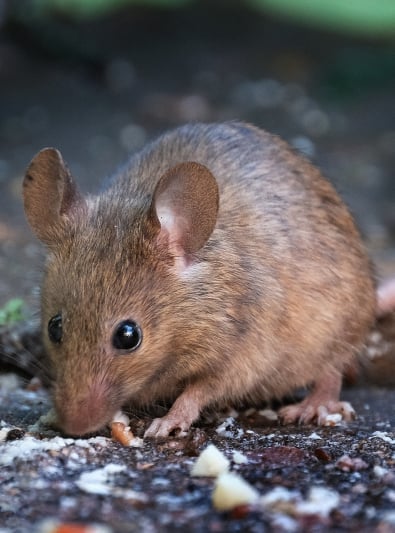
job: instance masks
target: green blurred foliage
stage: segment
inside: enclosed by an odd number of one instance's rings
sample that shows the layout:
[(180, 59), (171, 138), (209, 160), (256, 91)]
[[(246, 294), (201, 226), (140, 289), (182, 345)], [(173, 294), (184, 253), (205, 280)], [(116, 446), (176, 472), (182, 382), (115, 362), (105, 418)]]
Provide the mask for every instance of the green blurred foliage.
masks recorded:
[(50, 10), (66, 13), (75, 17), (82, 18), (97, 16), (105, 14), (122, 7), (133, 4), (170, 7), (185, 5), (190, 0), (32, 0), (36, 8), (43, 11)]
[[(287, 17), (302, 23), (350, 33), (375, 36), (382, 36), (395, 35), (395, 0), (244, 0), (245, 4), (250, 4), (261, 10)], [(103, 15), (127, 5), (143, 5), (167, 7), (173, 7), (182, 6), (192, 2), (192, 0), (31, 0), (32, 5), (43, 13), (54, 11), (66, 14), (76, 18), (86, 18)], [(207, 9), (208, 5), (206, 2), (203, 6)], [(225, 1), (222, 5), (226, 7)]]
[(339, 30), (347, 32), (376, 36), (390, 35), (395, 36), (395, 0), (248, 0), (252, 4), (262, 9), (288, 17), (300, 22), (312, 25), (321, 26), (334, 30)]
[[(261, 9), (289, 17), (307, 23), (326, 26), (330, 28), (369, 34), (395, 34), (395, 0), (245, 0)], [(32, 0), (36, 7), (42, 10), (56, 10), (77, 17), (90, 17), (104, 14), (128, 4), (134, 4), (158, 6), (180, 6), (190, 2), (190, 0)]]
[(0, 326), (9, 325), (22, 320), (25, 318), (24, 311), (25, 304), (23, 300), (18, 298), (13, 298), (6, 303), (0, 310)]

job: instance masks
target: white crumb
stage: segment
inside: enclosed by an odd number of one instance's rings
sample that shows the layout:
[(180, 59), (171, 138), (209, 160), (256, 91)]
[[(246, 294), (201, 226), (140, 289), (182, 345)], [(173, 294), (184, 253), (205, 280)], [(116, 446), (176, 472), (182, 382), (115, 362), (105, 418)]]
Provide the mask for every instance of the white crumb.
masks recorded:
[(273, 421), (277, 421), (279, 417), (278, 418), (278, 414), (274, 411), (270, 409), (264, 409), (259, 411), (259, 415), (260, 415), (264, 417), (269, 420)]
[(104, 467), (88, 472), (82, 473), (76, 483), (79, 488), (85, 492), (93, 494), (106, 495), (111, 493), (110, 487), (110, 482), (115, 474), (126, 471), (126, 466), (110, 463)]
[(233, 426), (235, 421), (233, 417), (227, 417), (216, 429), (216, 433), (224, 437), (233, 437), (233, 433), (228, 429)]
[(336, 508), (340, 502), (340, 497), (339, 493), (324, 487), (312, 487), (306, 500), (298, 504), (297, 507), (299, 514), (306, 515), (317, 515), (325, 517), (329, 516), (330, 512)]
[(374, 437), (379, 438), (386, 442), (391, 444), (395, 444), (395, 439), (391, 438), (388, 434), (388, 432), (375, 431), (372, 435), (372, 439)]
[(118, 422), (122, 423), (126, 426), (129, 426), (130, 422), (130, 418), (124, 413), (122, 411), (118, 411), (114, 416), (112, 420), (112, 422)]
[(315, 440), (322, 440), (322, 437), (315, 432), (314, 432), (308, 437), (307, 437), (308, 439)]
[(144, 447), (144, 441), (142, 438), (138, 437), (135, 437), (130, 441), (129, 446), (129, 447), (136, 448), (140, 448)]
[(148, 501), (147, 497), (144, 493), (138, 492), (128, 488), (118, 487), (113, 483), (114, 477), (117, 474), (125, 472), (128, 468), (124, 465), (119, 465), (114, 463), (110, 463), (103, 467), (89, 472), (83, 472), (76, 482), (76, 484), (81, 491), (91, 494), (102, 495), (104, 496), (109, 495), (120, 498), (142, 502)]
[(300, 494), (282, 487), (276, 487), (264, 495), (260, 499), (262, 506), (267, 509), (277, 510), (279, 503), (281, 508), (284, 503), (296, 501)]
[(232, 417), (227, 417), (216, 429), (216, 433), (223, 437), (228, 438), (240, 438), (244, 435), (244, 430), (239, 427), (235, 427), (235, 419)]
[(322, 426), (332, 426), (330, 427), (341, 425), (341, 422), (353, 419), (355, 416), (355, 411), (352, 406), (349, 402), (341, 401), (337, 406), (337, 411), (330, 412), (327, 407), (323, 405), (319, 406), (317, 410), (318, 420), (318, 424)]
[(25, 436), (24, 438), (16, 441), (12, 441), (2, 446), (0, 454), (0, 464), (6, 466), (11, 464), (15, 459), (32, 460), (35, 453), (50, 451), (57, 451), (73, 443), (73, 439), (65, 439), (60, 437), (56, 437), (52, 439), (39, 440), (31, 436)]
[(302, 495), (296, 491), (292, 491), (281, 487), (277, 487), (262, 497), (260, 501), (263, 508), (288, 515), (292, 517), (308, 515), (316, 515), (326, 517), (330, 514), (330, 512), (338, 506), (340, 502), (340, 495), (336, 492), (330, 489), (323, 487), (312, 487), (306, 499), (303, 499)]
[(328, 414), (325, 419), (324, 426), (331, 426), (331, 427), (339, 425), (342, 422), (343, 418), (341, 414), (339, 413), (335, 413), (333, 414)]
[(212, 444), (209, 444), (202, 452), (191, 469), (191, 475), (195, 477), (216, 477), (229, 469), (230, 462), (218, 448)]
[(217, 510), (222, 511), (230, 510), (240, 505), (250, 505), (256, 503), (259, 498), (259, 494), (256, 489), (249, 484), (240, 476), (234, 473), (224, 472), (217, 478), (215, 487), (212, 496), (213, 505)]
[(232, 459), (235, 464), (244, 464), (248, 463), (248, 459), (245, 455), (240, 452), (236, 450), (235, 449), (232, 453)]
[(27, 461), (34, 460), (35, 455), (41, 453), (51, 451), (59, 451), (66, 447), (74, 444), (74, 445), (86, 448), (91, 446), (91, 444), (99, 444), (102, 446), (108, 445), (109, 439), (98, 437), (86, 440), (80, 439), (76, 440), (71, 438), (63, 438), (58, 436), (51, 439), (43, 439), (41, 440), (27, 434), (23, 439), (9, 442), (3, 444), (0, 450), (0, 465), (6, 466), (11, 464), (16, 459)]

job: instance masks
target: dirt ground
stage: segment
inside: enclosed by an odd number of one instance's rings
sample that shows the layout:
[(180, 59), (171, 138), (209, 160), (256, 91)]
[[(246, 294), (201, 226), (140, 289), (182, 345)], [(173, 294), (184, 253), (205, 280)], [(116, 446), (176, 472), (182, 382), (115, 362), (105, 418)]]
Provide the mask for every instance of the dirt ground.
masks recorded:
[[(21, 297), (27, 302), (28, 314), (37, 317), (37, 297), (43, 253), (24, 221), (20, 192), (23, 172), (33, 155), (44, 146), (59, 147), (84, 191), (93, 191), (133, 152), (164, 129), (191, 120), (211, 121), (245, 119), (281, 135), (316, 162), (336, 185), (355, 213), (381, 279), (395, 274), (395, 42), (367, 41), (294, 26), (216, 2), (209, 10), (193, 7), (175, 12), (136, 9), (93, 23), (74, 24), (65, 18), (44, 22), (21, 17), (3, 22), (0, 49), (0, 307), (13, 297)], [(354, 422), (327, 427), (283, 427), (258, 411), (223, 417), (194, 428), (186, 439), (173, 439), (160, 443), (144, 442), (141, 448), (125, 448), (105, 435), (80, 440), (66, 439), (50, 428), (33, 426), (51, 405), (46, 390), (25, 385), (35, 371), (31, 355), (40, 356), (40, 344), (28, 326), (25, 335), (6, 328), (0, 331), (4, 375), (0, 384), (0, 532), (56, 531), (56, 521), (101, 526), (103, 531), (121, 532), (192, 531), (395, 531), (395, 391), (394, 320), (392, 316), (369, 341), (368, 353), (373, 364), (356, 387), (345, 389), (344, 398), (352, 402), (358, 416)], [(227, 512), (216, 511), (211, 500), (215, 479), (191, 477), (190, 469), (198, 454), (212, 442), (231, 460), (230, 468), (255, 488), (259, 496), (255, 502)], [(132, 418), (132, 430), (141, 436), (149, 418)], [(242, 453), (246, 462), (236, 462), (235, 450)], [(8, 372), (17, 369), (20, 377)]]

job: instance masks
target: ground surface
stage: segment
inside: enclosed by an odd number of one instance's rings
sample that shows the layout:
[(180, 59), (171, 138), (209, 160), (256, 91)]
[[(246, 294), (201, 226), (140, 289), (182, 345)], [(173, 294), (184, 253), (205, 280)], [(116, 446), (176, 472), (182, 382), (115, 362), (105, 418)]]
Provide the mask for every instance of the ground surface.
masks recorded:
[[(42, 253), (24, 221), (19, 190), (24, 169), (36, 151), (45, 146), (59, 147), (84, 190), (95, 191), (101, 179), (107, 176), (131, 153), (159, 131), (189, 120), (246, 119), (281, 135), (316, 161), (343, 193), (356, 215), (382, 277), (395, 273), (395, 180), (395, 76), (393, 43), (364, 42), (285, 25), (247, 12), (213, 9), (210, 13), (192, 9), (177, 14), (134, 11), (106, 21), (77, 26), (64, 19), (37, 25), (30, 20), (8, 20), (0, 39), (0, 306), (13, 296), (23, 297), (34, 310)], [(367, 379), (388, 387), (359, 386), (344, 392), (359, 413), (356, 421), (346, 426), (323, 428), (282, 427), (256, 413), (227, 421), (226, 435), (216, 433), (220, 421), (193, 430), (187, 439), (155, 444), (147, 442), (139, 449), (125, 448), (109, 440), (59, 441), (47, 430), (32, 430), (41, 445), (24, 432), (50, 407), (46, 391), (26, 391), (24, 382), (16, 381), (8, 373), (0, 386), (0, 417), (5, 441), (0, 444), (0, 527), (6, 532), (40, 531), (43, 519), (106, 524), (114, 531), (263, 531), (269, 527), (281, 531), (361, 530), (385, 532), (395, 530), (394, 417), (394, 327), (382, 324), (382, 337), (372, 338), (370, 354), (381, 353)], [(231, 465), (264, 496), (253, 508), (240, 508), (228, 514), (214, 511), (211, 497), (214, 480), (192, 478), (189, 470), (197, 454), (211, 441), (231, 459), (233, 450), (240, 450), (247, 458), (247, 463)], [(32, 373), (31, 352), (39, 352), (39, 341), (28, 332), (24, 352), (19, 337), (1, 331), (2, 361)], [(102, 482), (95, 481), (100, 494), (92, 494), (93, 487), (81, 481), (82, 473), (104, 468), (111, 463), (119, 467), (102, 471)], [(135, 420), (131, 425), (138, 434), (147, 422)], [(324, 489), (315, 505), (316, 486)], [(326, 508), (323, 501), (334, 502)]]
[[(1, 484), (0, 515), (5, 531), (28, 532), (34, 523), (38, 531), (44, 531), (43, 519), (50, 518), (65, 522), (106, 524), (115, 532), (144, 531), (264, 531), (267, 526), (280, 531), (323, 531), (327, 530), (362, 531), (392, 531), (395, 527), (394, 507), (395, 501), (394, 413), (389, 412), (388, 405), (395, 403), (395, 392), (376, 388), (361, 388), (348, 391), (344, 396), (352, 401), (359, 414), (357, 421), (344, 426), (327, 428), (303, 427), (280, 427), (277, 422), (271, 422), (257, 412), (235, 418), (226, 418), (222, 427), (220, 421), (193, 429), (186, 439), (171, 438), (161, 443), (145, 442), (141, 448), (127, 448), (104, 437), (78, 440), (62, 439), (50, 431), (33, 432), (36, 440), (24, 432), (50, 405), (44, 392), (27, 392), (19, 389), (1, 396), (0, 419), (20, 429), (9, 432), (8, 442), (0, 444)], [(247, 458), (244, 464), (232, 463), (231, 468), (257, 489), (262, 498), (252, 506), (240, 506), (230, 512), (218, 512), (213, 508), (212, 495), (215, 480), (191, 477), (190, 471), (196, 457), (209, 443), (214, 443), (231, 461), (236, 450)], [(137, 434), (148, 421), (136, 420), (131, 423)], [(85, 478), (89, 471), (94, 478)]]

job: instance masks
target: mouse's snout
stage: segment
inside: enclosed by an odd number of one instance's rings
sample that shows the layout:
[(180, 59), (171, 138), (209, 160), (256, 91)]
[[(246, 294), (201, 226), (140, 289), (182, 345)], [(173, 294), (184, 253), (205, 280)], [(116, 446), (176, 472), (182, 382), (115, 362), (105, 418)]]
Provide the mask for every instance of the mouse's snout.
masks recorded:
[(121, 406), (114, 407), (113, 401), (110, 397), (110, 388), (103, 380), (78, 390), (73, 388), (69, 389), (57, 385), (54, 395), (54, 400), (59, 426), (66, 434), (70, 435), (79, 436), (94, 432), (102, 428), (111, 421), (113, 415)]

